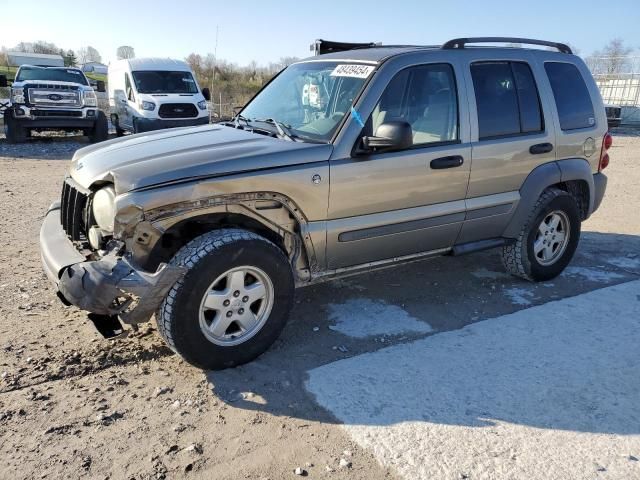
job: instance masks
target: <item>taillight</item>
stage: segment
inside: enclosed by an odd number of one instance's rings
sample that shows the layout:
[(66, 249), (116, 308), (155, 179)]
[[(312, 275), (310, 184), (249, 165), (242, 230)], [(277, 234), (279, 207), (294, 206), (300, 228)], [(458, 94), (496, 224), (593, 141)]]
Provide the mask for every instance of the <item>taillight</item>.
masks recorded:
[(598, 171), (601, 171), (606, 168), (609, 164), (610, 159), (607, 151), (611, 148), (613, 141), (613, 137), (608, 131), (604, 136), (603, 140), (600, 158), (599, 164)]

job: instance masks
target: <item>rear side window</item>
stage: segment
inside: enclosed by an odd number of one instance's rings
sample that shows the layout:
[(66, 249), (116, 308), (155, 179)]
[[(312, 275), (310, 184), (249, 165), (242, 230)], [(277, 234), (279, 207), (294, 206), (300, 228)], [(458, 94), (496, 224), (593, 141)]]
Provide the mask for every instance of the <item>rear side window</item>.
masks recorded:
[(590, 127), (595, 125), (595, 121), (594, 110), (590, 95), (584, 80), (579, 70), (573, 65), (568, 63), (554, 62), (546, 62), (545, 67), (553, 92), (562, 130), (570, 130)]
[(474, 87), (478, 114), (479, 138), (484, 139), (537, 132), (543, 131), (544, 127), (538, 92), (530, 67), (526, 63), (518, 62), (483, 62), (471, 64), (471, 71)]

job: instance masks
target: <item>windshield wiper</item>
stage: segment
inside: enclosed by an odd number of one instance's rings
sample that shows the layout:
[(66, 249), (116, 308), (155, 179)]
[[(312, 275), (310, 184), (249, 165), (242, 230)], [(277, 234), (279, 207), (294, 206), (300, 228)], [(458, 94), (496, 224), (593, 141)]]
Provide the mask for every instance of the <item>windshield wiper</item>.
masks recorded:
[(241, 114), (239, 113), (233, 118), (234, 124), (234, 125), (236, 128), (240, 125), (240, 121), (243, 121), (246, 126), (250, 126), (249, 121), (249, 119), (248, 119)]
[(285, 138), (290, 141), (295, 141), (296, 135), (292, 133), (290, 129), (283, 123), (271, 118), (261, 120), (257, 119), (253, 121), (267, 123), (275, 126), (280, 136)]

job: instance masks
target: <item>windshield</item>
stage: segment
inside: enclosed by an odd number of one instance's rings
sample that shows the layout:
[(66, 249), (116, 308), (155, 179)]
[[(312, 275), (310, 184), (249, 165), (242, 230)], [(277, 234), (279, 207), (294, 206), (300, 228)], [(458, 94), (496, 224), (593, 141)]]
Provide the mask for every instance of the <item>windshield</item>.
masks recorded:
[(16, 77), (16, 82), (28, 80), (58, 81), (78, 83), (84, 85), (88, 85), (86, 78), (81, 71), (74, 69), (53, 68), (21, 67)]
[(271, 82), (242, 110), (241, 115), (250, 122), (258, 120), (272, 119), (283, 124), (296, 136), (305, 139), (328, 142), (353, 104), (364, 84), (375, 68), (373, 65), (353, 64), (345, 64), (328, 62), (308, 62), (291, 65)]
[(198, 93), (197, 85), (190, 72), (184, 71), (134, 71), (132, 74), (138, 93), (157, 94), (167, 94), (171, 93), (182, 94), (194, 94)]

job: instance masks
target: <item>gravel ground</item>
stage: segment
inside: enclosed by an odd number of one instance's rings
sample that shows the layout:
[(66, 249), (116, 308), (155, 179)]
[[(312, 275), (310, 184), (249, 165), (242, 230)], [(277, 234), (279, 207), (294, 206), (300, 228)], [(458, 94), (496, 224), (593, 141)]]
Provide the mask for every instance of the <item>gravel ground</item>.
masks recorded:
[[(102, 340), (81, 311), (60, 305), (39, 266), (38, 232), (46, 207), (58, 198), (67, 162), (77, 147), (87, 144), (83, 138), (34, 139), (25, 145), (9, 146), (0, 135), (0, 246), (0, 353), (0, 478), (180, 478), (265, 479), (295, 478), (294, 469), (303, 468), (311, 478), (362, 479), (398, 478), (395, 467), (378, 463), (372, 452), (353, 441), (330, 412), (320, 407), (305, 387), (309, 371), (337, 361), (416, 340), (562, 298), (637, 279), (640, 275), (640, 219), (636, 212), (640, 199), (640, 138), (632, 131), (615, 136), (609, 184), (603, 207), (583, 226), (583, 237), (576, 257), (567, 272), (550, 283), (533, 285), (503, 274), (497, 251), (419, 263), (299, 290), (290, 323), (272, 349), (258, 360), (246, 366), (222, 372), (203, 372), (186, 365), (163, 345), (152, 322), (118, 340)], [(335, 369), (336, 383), (341, 379), (341, 369)], [(380, 321), (389, 326), (387, 331), (379, 329)]]

